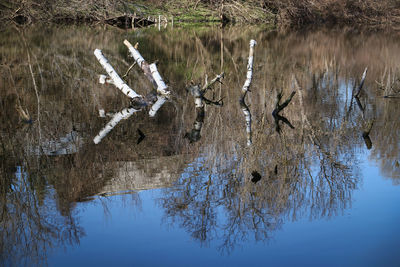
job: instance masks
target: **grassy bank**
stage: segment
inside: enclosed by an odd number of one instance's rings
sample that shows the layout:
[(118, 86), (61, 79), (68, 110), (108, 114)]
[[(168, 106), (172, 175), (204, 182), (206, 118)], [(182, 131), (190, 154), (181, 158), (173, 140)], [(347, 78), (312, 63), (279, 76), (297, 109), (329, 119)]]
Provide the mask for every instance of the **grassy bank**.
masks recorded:
[(396, 28), (400, 21), (400, 0), (383, 0), (378, 2), (374, 0), (251, 0), (244, 1), (240, 0), (154, 0), (146, 1), (124, 0), (91, 0), (85, 1), (73, 0), (69, 1), (65, 0), (44, 1), (32, 0), (5, 0), (0, 3), (0, 17), (4, 20), (12, 20), (21, 24), (42, 21), (64, 22), (79, 21), (87, 22), (92, 21), (103, 21), (110, 18), (127, 14), (135, 14), (146, 17), (162, 15), (168, 17), (174, 17), (175, 22), (232, 22), (245, 24), (264, 23), (275, 24), (279, 26), (290, 27), (302, 26), (312, 24), (351, 25), (387, 27)]

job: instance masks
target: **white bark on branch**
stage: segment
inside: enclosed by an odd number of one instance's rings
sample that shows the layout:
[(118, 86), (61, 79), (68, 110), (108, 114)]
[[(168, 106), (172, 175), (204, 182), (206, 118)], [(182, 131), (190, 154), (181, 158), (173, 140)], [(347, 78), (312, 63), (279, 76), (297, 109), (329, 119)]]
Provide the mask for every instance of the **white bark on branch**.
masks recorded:
[(203, 96), (203, 95), (199, 87), (199, 86), (195, 85), (197, 86), (192, 87), (191, 91), (195, 99), (195, 107), (198, 108), (202, 108), (204, 107)]
[(143, 71), (145, 75), (155, 88), (157, 88), (157, 84), (152, 75), (150, 70), (150, 66), (144, 59), (139, 52), (128, 40), (124, 40), (124, 42), (123, 42), (127, 47), (131, 55), (134, 59), (138, 65)]
[(152, 63), (150, 66), (150, 70), (153, 77), (157, 85), (157, 92), (161, 94), (166, 95), (170, 94), (170, 93), (167, 89), (167, 87), (158, 71), (155, 63)]
[(248, 146), (252, 145), (252, 135), (251, 124), (252, 122), (251, 113), (248, 107), (245, 102), (245, 98), (247, 93), (249, 90), (251, 84), (253, 72), (254, 50), (254, 46), (256, 45), (256, 41), (252, 39), (250, 42), (249, 56), (248, 60), (247, 69), (246, 80), (242, 89), (241, 97), (239, 100), (239, 102), (246, 120), (246, 128), (247, 144)]
[(167, 87), (158, 71), (155, 63), (149, 65), (144, 59), (139, 52), (128, 40), (124, 40), (124, 43), (127, 47), (130, 53), (139, 66), (143, 71), (145, 75), (157, 90), (158, 92), (162, 94), (167, 95), (170, 93), (167, 89)]
[(243, 93), (248, 91), (251, 84), (253, 72), (254, 51), (254, 46), (257, 44), (255, 40), (252, 39), (250, 42), (250, 48), (248, 61), (247, 70), (246, 80), (242, 89), (242, 91)]
[(246, 107), (242, 107), (242, 110), (245, 116), (246, 124), (246, 128), (247, 146), (253, 145), (252, 144), (252, 139), (251, 122), (251, 115), (250, 111), (247, 106)]
[(134, 59), (139, 66), (141, 69), (142, 67), (142, 63), (146, 61), (144, 59), (141, 55), (138, 50), (134, 48), (134, 47), (128, 40), (124, 40), (124, 42), (123, 42), (127, 47), (131, 54)]
[(218, 82), (222, 83), (221, 81), (224, 77), (224, 72), (222, 72), (222, 73), (218, 75), (209, 83), (208, 84), (207, 77), (206, 75), (206, 80), (204, 85), (202, 89), (202, 93), (205, 94), (207, 90), (211, 88), (216, 82)]
[(131, 115), (139, 110), (132, 108), (126, 108), (121, 111), (115, 114), (112, 118), (106, 125), (98, 134), (93, 140), (95, 144), (96, 144), (100, 143), (103, 138), (123, 119), (128, 119)]
[(168, 99), (164, 96), (157, 96), (157, 101), (152, 105), (150, 109), (149, 114), (150, 117), (154, 117), (155, 116), (157, 112), (167, 100)]
[[(138, 94), (133, 90), (122, 80), (114, 69), (109, 63), (108, 61), (103, 55), (100, 49), (95, 49), (94, 54), (109, 76), (113, 82), (114, 85), (119, 89), (126, 95), (131, 98), (142, 97), (142, 96)], [(101, 77), (100, 80), (104, 79), (104, 83), (107, 80), (105, 79)]]

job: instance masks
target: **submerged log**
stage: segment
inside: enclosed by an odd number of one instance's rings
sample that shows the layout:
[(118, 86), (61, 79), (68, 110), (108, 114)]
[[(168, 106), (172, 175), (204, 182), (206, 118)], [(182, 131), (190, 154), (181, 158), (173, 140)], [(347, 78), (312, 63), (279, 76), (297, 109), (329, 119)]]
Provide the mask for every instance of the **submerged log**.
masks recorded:
[(149, 105), (153, 105), (149, 113), (150, 117), (155, 116), (156, 113), (167, 100), (167, 97), (170, 93), (167, 86), (164, 82), (156, 67), (155, 63), (149, 65), (140, 54), (136, 47), (132, 46), (129, 41), (125, 40), (124, 43), (128, 48), (132, 56), (135, 60), (135, 63), (131, 65), (123, 77), (127, 76), (127, 75), (134, 65), (137, 63), (156, 90), (150, 93), (144, 98), (138, 94), (126, 84), (103, 55), (100, 49), (96, 49), (94, 52), (95, 56), (106, 71), (108, 75), (100, 75), (99, 81), (102, 85), (106, 83), (115, 85), (119, 89), (126, 95), (132, 99), (131, 103), (135, 108), (139, 108)]
[(139, 135), (139, 137), (137, 141), (137, 145), (139, 145), (144, 139), (146, 137), (144, 133), (138, 128), (137, 131)]

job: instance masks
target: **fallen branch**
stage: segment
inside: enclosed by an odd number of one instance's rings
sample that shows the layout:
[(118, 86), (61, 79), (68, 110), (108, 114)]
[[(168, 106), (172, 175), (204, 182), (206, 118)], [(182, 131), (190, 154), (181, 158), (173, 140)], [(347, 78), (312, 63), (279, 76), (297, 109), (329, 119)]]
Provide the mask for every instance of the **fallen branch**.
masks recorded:
[(253, 71), (254, 52), (254, 46), (257, 44), (255, 40), (251, 40), (250, 43), (249, 57), (248, 59), (246, 80), (242, 89), (242, 93), (244, 93), (248, 91), (251, 84)]
[(251, 117), (251, 113), (248, 107), (245, 102), (245, 98), (247, 93), (249, 90), (251, 84), (253, 72), (254, 50), (254, 46), (256, 45), (256, 41), (252, 39), (250, 42), (249, 56), (248, 60), (247, 69), (246, 80), (242, 88), (241, 96), (239, 100), (239, 103), (242, 109), (246, 122), (247, 144), (249, 147), (252, 143), (252, 138), (251, 123), (252, 121)]
[(199, 85), (195, 85), (188, 88), (187, 91), (191, 93), (194, 97), (195, 106), (196, 112), (196, 118), (191, 131), (186, 133), (184, 137), (185, 138), (189, 139), (190, 143), (197, 142), (201, 137), (201, 130), (204, 122), (205, 112), (205, 104), (210, 104), (218, 106), (222, 106), (223, 104), (222, 99), (218, 100), (219, 101), (210, 100), (204, 97), (204, 93), (214, 84), (218, 81), (220, 82), (224, 77), (224, 73), (220, 73), (222, 74), (216, 76), (210, 83), (205, 82), (205, 84), (201, 90)]
[(161, 77), (161, 76), (158, 71), (155, 63), (152, 64), (148, 64), (141, 55), (137, 49), (137, 45), (136, 43), (135, 48), (128, 40), (124, 40), (124, 43), (127, 47), (131, 55), (134, 59), (138, 65), (143, 71), (145, 75), (160, 94), (168, 95), (171, 93), (166, 89), (168, 88)]
[[(145, 75), (161, 95), (156, 94), (155, 89), (144, 97), (138, 94), (127, 85), (120, 77), (99, 49), (94, 50), (94, 54), (109, 76), (104, 75), (100, 75), (99, 82), (103, 84), (108, 83), (113, 84), (126, 95), (131, 98), (131, 106), (115, 114), (110, 121), (99, 133), (93, 140), (96, 145), (123, 119), (129, 118), (133, 113), (151, 105), (149, 113), (149, 116), (153, 117), (161, 107), (165, 103), (170, 92), (166, 90), (167, 88), (158, 71), (155, 63), (150, 65), (145, 61), (136, 48), (131, 45), (126, 39), (124, 43), (128, 48), (134, 58), (136, 63), (141, 67)], [(125, 74), (124, 77), (126, 76), (135, 64), (132, 64)]]
[[(142, 96), (138, 94), (132, 89), (122, 80), (114, 69), (109, 63), (107, 59), (105, 58), (100, 49), (95, 49), (94, 54), (100, 63), (106, 71), (112, 81), (112, 85), (113, 84), (126, 95), (131, 98), (135, 98), (137, 97), (141, 98)], [(100, 83), (102, 80), (107, 81), (107, 80), (104, 76), (100, 76)]]
[(136, 61), (127, 69), (126, 73), (121, 77), (123, 78), (127, 77), (127, 76), (132, 68), (136, 65)]
[(157, 85), (157, 92), (163, 95), (169, 95), (170, 93), (171, 92), (166, 89), (169, 87), (167, 87), (158, 71), (155, 63), (152, 63), (150, 66), (150, 70), (153, 77)]
[(281, 133), (281, 128), (279, 124), (279, 121), (281, 121), (286, 124), (292, 129), (296, 129), (295, 128), (286, 117), (282, 116), (278, 114), (274, 115), (275, 128), (276, 132)]

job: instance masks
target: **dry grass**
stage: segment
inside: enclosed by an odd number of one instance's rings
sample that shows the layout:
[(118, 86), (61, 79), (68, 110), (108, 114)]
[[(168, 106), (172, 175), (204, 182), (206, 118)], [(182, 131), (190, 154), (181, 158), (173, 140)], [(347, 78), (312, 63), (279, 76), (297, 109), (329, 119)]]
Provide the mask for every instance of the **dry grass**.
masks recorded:
[(356, 0), (283, 0), (277, 5), (280, 24), (285, 25), (298, 26), (308, 24), (326, 24), (369, 25), (377, 26), (398, 24), (400, 21), (399, 2), (390, 0), (382, 1), (376, 1), (368, 0), (364, 1)]
[(60, 0), (50, 1), (20, 0), (13, 1), (7, 0), (0, 5), (0, 16), (9, 20), (13, 20), (21, 24), (29, 23), (39, 21), (69, 22), (74, 21), (99, 21), (111, 16), (123, 14), (126, 10), (125, 2), (121, 0), (107, 0), (103, 1), (91, 0), (86, 1), (72, 0), (73, 1)]
[(246, 1), (236, 0), (191, 0), (179, 1), (175, 0), (147, 1), (139, 4), (135, 1), (129, 0), (106, 0), (102, 1), (94, 0), (82, 1), (74, 0), (70, 1), (62, 0), (49, 1), (25, 0), (14, 1), (6, 0), (0, 3), (0, 18), (16, 21), (22, 23), (47, 20), (59, 22), (84, 21), (100, 21), (113, 16), (136, 12), (135, 6), (140, 6), (138, 12), (144, 15), (152, 11), (163, 12), (167, 15), (179, 15), (189, 18), (201, 15), (218, 13), (222, 19), (222, 14), (231, 21), (245, 24), (263, 22), (287, 27), (300, 26), (311, 24), (351, 25), (358, 26), (390, 27), (396, 28), (400, 21), (399, 1), (393, 0), (376, 1), (372, 0), (277, 0), (250, 0)]

